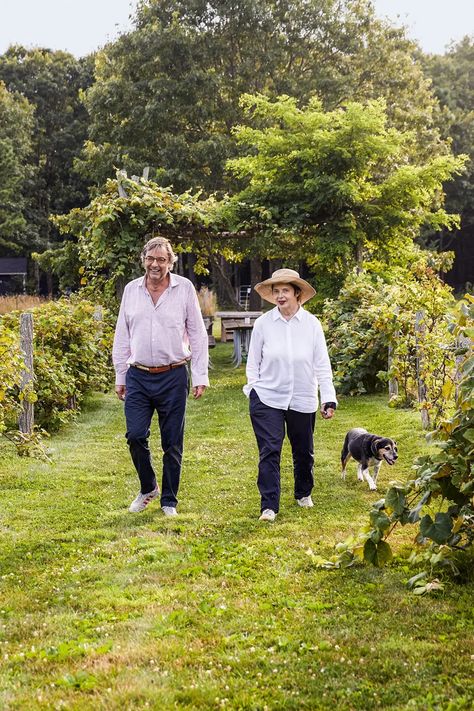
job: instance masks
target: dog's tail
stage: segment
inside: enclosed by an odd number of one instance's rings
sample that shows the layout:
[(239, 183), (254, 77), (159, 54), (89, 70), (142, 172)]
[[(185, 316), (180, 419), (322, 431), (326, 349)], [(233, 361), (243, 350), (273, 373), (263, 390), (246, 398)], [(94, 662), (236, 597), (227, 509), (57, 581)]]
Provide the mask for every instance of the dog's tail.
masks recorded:
[(350, 457), (349, 446), (349, 433), (346, 434), (341, 454), (341, 458), (342, 472), (344, 473), (348, 461)]

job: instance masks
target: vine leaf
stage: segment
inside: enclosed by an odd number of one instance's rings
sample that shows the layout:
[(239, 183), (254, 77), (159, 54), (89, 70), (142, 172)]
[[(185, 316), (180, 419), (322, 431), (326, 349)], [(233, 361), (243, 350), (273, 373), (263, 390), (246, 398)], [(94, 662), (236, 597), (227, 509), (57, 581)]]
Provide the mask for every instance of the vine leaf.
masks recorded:
[(429, 513), (421, 519), (420, 526), (420, 531), (423, 536), (429, 538), (439, 544), (443, 544), (447, 542), (451, 535), (453, 526), (453, 522), (451, 517), (448, 513), (436, 512), (434, 523)]
[(416, 506), (411, 509), (410, 510), (407, 517), (407, 522), (412, 524), (417, 523), (420, 519), (420, 512), (422, 508), (430, 499), (432, 494), (431, 490), (425, 492), (419, 501)]
[(385, 541), (380, 541), (376, 544), (369, 538), (364, 545), (364, 560), (377, 567), (381, 567), (392, 559), (392, 552), (389, 544)]
[(404, 488), (396, 486), (392, 486), (388, 491), (385, 498), (385, 503), (386, 507), (393, 511), (396, 515), (401, 515), (406, 505), (406, 497)]

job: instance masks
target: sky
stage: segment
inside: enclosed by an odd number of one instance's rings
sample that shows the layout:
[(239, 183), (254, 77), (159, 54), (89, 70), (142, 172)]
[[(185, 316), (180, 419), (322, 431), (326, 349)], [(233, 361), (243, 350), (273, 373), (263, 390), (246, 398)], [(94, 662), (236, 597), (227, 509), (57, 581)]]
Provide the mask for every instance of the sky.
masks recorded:
[[(131, 28), (130, 16), (137, 5), (137, 0), (0, 0), (0, 55), (11, 44), (15, 43), (27, 46), (41, 46), (53, 49), (63, 49), (79, 57), (90, 53), (117, 37), (119, 33)], [(372, 0), (378, 16), (387, 17), (397, 25), (406, 24), (410, 37), (419, 41), (423, 50), (429, 53), (443, 53), (452, 40), (456, 41), (467, 34), (474, 35), (474, 0)]]

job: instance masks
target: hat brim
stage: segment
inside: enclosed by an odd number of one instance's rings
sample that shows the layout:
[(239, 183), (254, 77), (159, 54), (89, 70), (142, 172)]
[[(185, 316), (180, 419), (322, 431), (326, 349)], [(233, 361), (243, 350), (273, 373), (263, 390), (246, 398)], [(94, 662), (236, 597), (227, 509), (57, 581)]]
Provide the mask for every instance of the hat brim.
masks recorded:
[(276, 299), (272, 291), (272, 287), (276, 284), (284, 283), (297, 285), (301, 289), (300, 302), (302, 304), (314, 297), (316, 293), (315, 289), (304, 279), (297, 277), (281, 277), (273, 278), (273, 277), (255, 285), (255, 289), (260, 296), (265, 300), (273, 304), (277, 303)]

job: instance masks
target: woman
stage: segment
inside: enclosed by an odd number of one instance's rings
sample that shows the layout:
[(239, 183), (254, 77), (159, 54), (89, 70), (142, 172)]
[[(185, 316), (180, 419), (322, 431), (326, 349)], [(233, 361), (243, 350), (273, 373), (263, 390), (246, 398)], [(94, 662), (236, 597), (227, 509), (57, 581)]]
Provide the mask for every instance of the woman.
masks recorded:
[(332, 372), (322, 327), (318, 319), (302, 308), (303, 304), (315, 295), (313, 287), (299, 276), (298, 272), (290, 269), (281, 269), (274, 272), (271, 278), (256, 285), (255, 289), (262, 298), (277, 306), (260, 317), (255, 322), (250, 343), (246, 370), (248, 382), (244, 390), (250, 401), (250, 415), (259, 450), (258, 486), (261, 497), (261, 521), (274, 521), (279, 510), (280, 490), (280, 457), (286, 429), (292, 450), (294, 473), (294, 496), (300, 507), (313, 507), (311, 493), (314, 485), (313, 472), (313, 436), (318, 399), (318, 385), (321, 393), (321, 414), (326, 420), (333, 417), (337, 404), (332, 378)]

